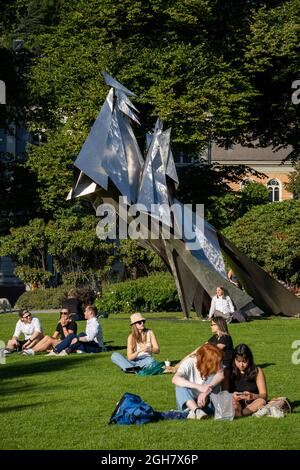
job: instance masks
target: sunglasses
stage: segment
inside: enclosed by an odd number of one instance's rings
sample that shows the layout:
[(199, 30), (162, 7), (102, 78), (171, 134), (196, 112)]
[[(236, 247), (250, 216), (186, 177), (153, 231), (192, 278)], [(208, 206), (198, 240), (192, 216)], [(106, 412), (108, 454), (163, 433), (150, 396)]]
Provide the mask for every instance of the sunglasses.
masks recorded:
[(144, 324), (145, 322), (145, 320), (143, 320), (135, 322), (135, 324)]
[(23, 319), (26, 319), (32, 316), (30, 315), (32, 314), (27, 314), (29, 315), (25, 315), (21, 318)]
[(61, 311), (60, 314), (69, 315), (69, 312), (67, 311)]

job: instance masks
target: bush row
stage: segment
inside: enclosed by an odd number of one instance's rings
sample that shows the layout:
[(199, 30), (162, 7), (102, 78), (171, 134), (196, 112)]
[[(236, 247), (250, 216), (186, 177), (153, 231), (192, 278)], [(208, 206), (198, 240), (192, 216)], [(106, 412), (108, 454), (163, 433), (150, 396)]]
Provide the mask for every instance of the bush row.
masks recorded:
[(65, 296), (66, 288), (63, 286), (55, 288), (46, 288), (48, 289), (41, 288), (31, 291), (24, 292), (18, 299), (15, 305), (15, 308), (20, 309), (27, 308), (35, 310), (44, 309), (54, 309), (61, 308), (61, 304), (62, 300)]
[(174, 280), (172, 276), (168, 273), (159, 273), (140, 278), (134, 281), (127, 281), (108, 286), (101, 298), (95, 302), (99, 310), (108, 313), (131, 313), (137, 311), (145, 312), (158, 311), (176, 311), (181, 309)]

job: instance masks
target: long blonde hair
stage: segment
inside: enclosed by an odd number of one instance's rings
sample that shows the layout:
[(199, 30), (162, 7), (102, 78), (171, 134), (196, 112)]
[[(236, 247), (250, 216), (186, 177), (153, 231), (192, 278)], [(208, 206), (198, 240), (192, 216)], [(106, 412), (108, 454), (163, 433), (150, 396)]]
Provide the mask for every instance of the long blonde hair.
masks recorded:
[(143, 331), (138, 330), (138, 329), (135, 324), (131, 325), (131, 340), (132, 346), (135, 350), (137, 343), (142, 343), (146, 344), (147, 342), (147, 334), (149, 330), (146, 328), (145, 327)]

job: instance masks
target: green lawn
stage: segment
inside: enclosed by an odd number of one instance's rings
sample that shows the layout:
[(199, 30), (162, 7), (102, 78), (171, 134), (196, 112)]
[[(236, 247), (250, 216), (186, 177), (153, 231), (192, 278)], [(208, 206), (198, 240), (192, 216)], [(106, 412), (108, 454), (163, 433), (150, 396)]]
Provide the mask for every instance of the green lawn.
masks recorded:
[[(48, 357), (44, 355), (25, 357), (15, 354), (6, 358), (6, 364), (0, 364), (1, 394), (0, 412), (1, 416), (0, 449), (134, 449), (161, 450), (232, 449), (300, 449), (300, 365), (291, 364), (292, 342), (300, 339), (300, 321), (293, 319), (276, 319), (229, 325), (235, 345), (243, 341), (252, 348), (257, 363), (264, 368), (270, 396), (286, 395), (294, 404), (294, 413), (282, 419), (250, 417), (230, 422), (216, 422), (212, 419), (201, 421), (168, 421), (139, 426), (108, 426), (108, 420), (119, 399), (126, 391), (138, 394), (156, 410), (163, 411), (176, 408), (174, 389), (169, 375), (142, 377), (122, 373), (110, 360), (111, 350), (125, 352), (129, 321), (123, 316), (112, 316), (101, 321), (109, 352), (92, 355), (72, 355), (65, 357)], [(179, 321), (179, 314), (148, 314), (148, 326), (155, 331), (161, 347), (161, 353), (157, 359), (177, 361), (211, 336), (209, 324), (197, 320)], [(6, 341), (13, 331), (17, 316), (12, 314), (2, 314), (0, 318), (0, 339)], [(53, 332), (57, 319), (57, 314), (40, 314), (45, 333)], [(79, 322), (79, 331), (84, 330), (84, 322)]]

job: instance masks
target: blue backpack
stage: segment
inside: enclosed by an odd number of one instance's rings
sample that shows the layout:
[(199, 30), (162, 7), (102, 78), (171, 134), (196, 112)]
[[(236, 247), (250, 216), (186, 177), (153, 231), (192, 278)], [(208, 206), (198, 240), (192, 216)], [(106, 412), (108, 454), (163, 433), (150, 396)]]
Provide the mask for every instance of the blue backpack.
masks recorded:
[(125, 393), (118, 404), (113, 413), (110, 419), (109, 424), (114, 424), (125, 425), (136, 424), (140, 425), (155, 421), (161, 419), (161, 413), (154, 411), (152, 407), (143, 401), (140, 396), (129, 393)]

